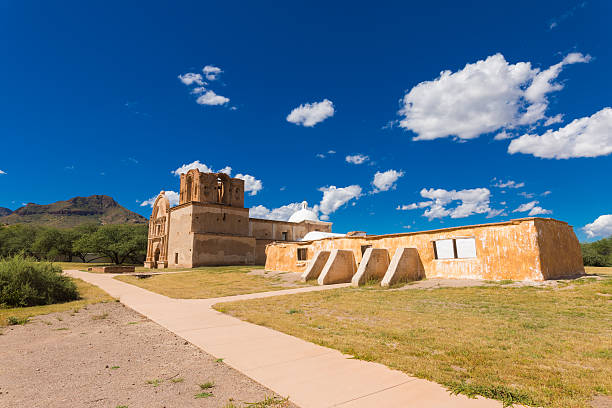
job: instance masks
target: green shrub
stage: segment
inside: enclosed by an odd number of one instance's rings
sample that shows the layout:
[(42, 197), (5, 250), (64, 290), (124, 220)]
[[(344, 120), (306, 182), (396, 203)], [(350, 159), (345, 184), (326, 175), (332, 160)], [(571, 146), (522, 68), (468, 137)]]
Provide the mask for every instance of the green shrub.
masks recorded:
[(7, 307), (23, 307), (45, 305), (70, 301), (78, 299), (78, 292), (76, 286), (70, 278), (62, 275), (61, 267), (45, 262), (39, 263), (22, 255), (17, 255), (8, 258), (0, 259), (0, 305)]

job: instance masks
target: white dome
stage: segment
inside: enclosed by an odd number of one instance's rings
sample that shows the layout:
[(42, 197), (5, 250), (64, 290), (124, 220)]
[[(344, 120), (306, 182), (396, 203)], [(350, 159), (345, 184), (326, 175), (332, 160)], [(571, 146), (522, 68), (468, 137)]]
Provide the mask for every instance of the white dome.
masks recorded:
[(301, 240), (302, 241), (311, 241), (325, 238), (336, 237), (342, 237), (346, 235), (344, 234), (335, 233), (316, 231), (311, 231), (306, 234)]
[(290, 222), (297, 223), (301, 222), (305, 220), (312, 221), (319, 221), (317, 214), (313, 210), (308, 209), (306, 200), (302, 204), (302, 208), (293, 214), (291, 216), (288, 221)]

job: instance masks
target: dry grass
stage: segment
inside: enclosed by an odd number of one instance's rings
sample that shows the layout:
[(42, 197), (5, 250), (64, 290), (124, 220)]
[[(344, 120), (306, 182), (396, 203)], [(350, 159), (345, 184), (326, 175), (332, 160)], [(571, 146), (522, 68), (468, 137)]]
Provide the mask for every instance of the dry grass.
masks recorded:
[(71, 310), (77, 310), (89, 304), (116, 300), (96, 286), (90, 284), (78, 279), (73, 279), (77, 287), (81, 299), (75, 301), (41, 306), (17, 308), (0, 308), (0, 326), (5, 326), (8, 324), (7, 319), (13, 317), (19, 320), (27, 319), (34, 316)]
[(226, 267), (204, 267), (191, 270), (189, 272), (153, 275), (145, 279), (128, 275), (115, 277), (115, 279), (138, 286), (147, 290), (173, 298), (192, 299), (198, 299), (211, 298), (269, 291), (280, 290), (298, 286), (297, 284), (293, 285), (287, 283), (277, 276), (268, 277), (248, 274), (254, 268), (251, 266), (230, 266)]
[(589, 268), (589, 274), (597, 273), (604, 278), (587, 277), (551, 288), (493, 286), (426, 290), (385, 290), (373, 288), (357, 289), (349, 288), (227, 303), (215, 306), (218, 310), (343, 352), (365, 360), (378, 362), (418, 377), (438, 382), (453, 391), (470, 395), (479, 394), (511, 403), (550, 407), (587, 407), (595, 394), (612, 395), (612, 285), (611, 268)]

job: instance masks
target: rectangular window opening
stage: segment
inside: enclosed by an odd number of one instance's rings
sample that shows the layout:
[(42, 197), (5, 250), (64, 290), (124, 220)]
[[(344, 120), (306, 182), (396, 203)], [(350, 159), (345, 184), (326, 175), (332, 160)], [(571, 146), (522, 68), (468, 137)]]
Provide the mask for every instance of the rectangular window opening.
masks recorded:
[(477, 258), (476, 249), (475, 237), (461, 237), (463, 238), (445, 239), (433, 241), (434, 255), (435, 259), (464, 259)]
[(299, 261), (303, 261), (307, 260), (307, 253), (308, 249), (306, 248), (298, 248), (297, 251), (297, 260)]
[(177, 253), (175, 253), (175, 257), (174, 262), (175, 264), (179, 264), (178, 263), (179, 254)]
[(287, 241), (288, 239), (288, 233), (286, 232), (282, 232), (282, 239), (283, 241)]

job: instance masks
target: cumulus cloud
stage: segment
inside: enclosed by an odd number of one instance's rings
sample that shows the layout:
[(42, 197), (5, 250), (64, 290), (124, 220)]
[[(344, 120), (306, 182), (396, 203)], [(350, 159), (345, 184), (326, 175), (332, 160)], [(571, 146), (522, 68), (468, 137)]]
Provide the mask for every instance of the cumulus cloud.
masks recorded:
[(607, 214), (599, 216), (595, 221), (584, 226), (583, 229), (588, 237), (592, 238), (597, 236), (604, 237), (612, 236), (612, 214)]
[(249, 216), (253, 218), (265, 219), (283, 221), (288, 221), (291, 216), (296, 212), (302, 208), (300, 203), (291, 203), (271, 210), (262, 205), (252, 206), (249, 211)]
[(536, 205), (540, 203), (537, 201), (533, 201), (526, 203), (522, 204), (512, 212), (528, 212), (528, 215), (531, 216), (547, 214), (551, 214), (552, 212), (553, 211), (549, 210), (543, 208), (539, 206)]
[(363, 189), (358, 185), (351, 185), (346, 187), (340, 188), (333, 186), (323, 187), (319, 188), (319, 191), (323, 192), (323, 197), (319, 205), (319, 209), (323, 215), (321, 219), (327, 219), (329, 215), (335, 211), (350, 200), (360, 198)]
[(219, 105), (223, 105), (229, 102), (231, 100), (228, 98), (217, 94), (211, 90), (207, 90), (204, 94), (200, 95), (196, 100), (196, 104), (197, 103), (201, 105), (212, 105), (210, 106)]
[(411, 210), (428, 207), (429, 206), (433, 204), (433, 202), (431, 201), (423, 201), (425, 202), (414, 203), (406, 205), (406, 204), (397, 206), (396, 210), (406, 211), (407, 210)]
[(557, 114), (557, 115), (550, 117), (544, 122), (544, 126), (549, 126), (556, 123), (560, 123), (563, 122), (563, 115), (561, 114)]
[(205, 76), (209, 81), (213, 81), (217, 80), (219, 75), (223, 72), (220, 68), (210, 65), (206, 65), (202, 70)]
[(585, 117), (575, 120), (563, 127), (554, 131), (550, 129), (542, 135), (526, 134), (511, 141), (507, 151), (512, 154), (516, 153), (531, 154), (536, 157), (552, 159), (564, 159), (580, 157), (593, 157), (609, 155), (612, 151), (612, 108), (606, 107), (589, 117)]
[[(177, 176), (187, 173), (190, 169), (197, 169), (201, 172), (208, 173), (224, 173), (231, 176), (232, 172), (232, 167), (226, 166), (219, 170), (215, 171), (209, 166), (197, 160), (188, 164), (184, 164), (172, 172), (171, 173)], [(256, 195), (263, 187), (263, 182), (251, 175), (238, 173), (234, 177), (244, 180), (245, 184), (245, 191), (249, 193), (252, 196)]]
[[(168, 199), (171, 206), (175, 206), (179, 204), (179, 195), (176, 191), (168, 190), (164, 192), (167, 199)], [(153, 206), (158, 195), (156, 195), (148, 199), (141, 202), (140, 206), (146, 206), (153, 207)]]
[[(486, 188), (480, 188), (460, 190), (428, 189), (423, 188), (419, 194), (424, 198), (430, 199), (429, 201), (398, 207), (401, 210), (407, 210), (419, 208), (428, 208), (424, 211), (423, 216), (427, 217), (430, 221), (436, 218), (443, 218), (449, 216), (452, 218), (464, 218), (476, 214), (487, 214), (487, 219), (501, 214), (504, 211), (490, 208), (490, 191)], [(457, 206), (448, 205), (458, 202)]]
[(565, 65), (589, 61), (591, 57), (578, 53), (571, 53), (560, 62), (543, 71), (532, 67), (530, 62), (508, 63), (500, 53), (468, 65), (456, 72), (442, 71), (436, 80), (422, 82), (414, 87), (403, 97), (399, 114), (402, 118), (398, 126), (413, 131), (418, 135), (413, 140), (431, 140), (455, 135), (460, 139), (473, 139), (482, 134), (534, 123), (547, 118), (546, 113), (548, 105), (547, 94), (564, 88), (562, 84), (554, 82)]
[(306, 103), (292, 110), (290, 114), (286, 117), (286, 121), (307, 127), (312, 127), (326, 119), (333, 116), (335, 112), (333, 104), (330, 100), (324, 99), (322, 102)]
[(181, 81), (184, 84), (189, 86), (193, 84), (196, 84), (201, 86), (206, 84), (205, 83), (201, 74), (193, 73), (187, 73), (183, 75), (178, 75), (178, 77)]
[(4, 171), (2, 170), (0, 170), (0, 171), (0, 175), (8, 174)]
[(397, 180), (404, 175), (403, 171), (397, 171), (392, 169), (384, 172), (376, 172), (373, 179), (372, 184), (374, 187), (373, 193), (379, 193), (377, 192), (387, 191), (391, 189), (395, 189)]
[(525, 182), (518, 182), (518, 183), (512, 180), (507, 180), (509, 181), (504, 182), (495, 178), (493, 179), (494, 183), (493, 185), (494, 187), (503, 188), (507, 188), (516, 189), (521, 188), (525, 186)]
[(346, 162), (354, 164), (362, 164), (370, 159), (369, 156), (361, 154), (356, 154), (354, 155), (347, 155), (345, 158)]
[[(195, 102), (201, 105), (213, 106), (226, 105), (231, 99), (220, 95), (204, 86), (209, 84), (204, 81), (202, 75), (197, 73), (186, 73), (186, 74), (178, 76), (182, 83), (188, 86), (199, 85), (199, 86), (193, 88), (190, 93), (198, 96)], [(210, 81), (218, 80), (218, 75), (223, 72), (220, 68), (209, 65), (207, 65), (202, 70), (206, 78)]]

